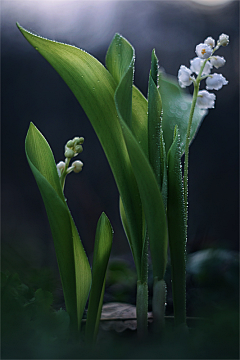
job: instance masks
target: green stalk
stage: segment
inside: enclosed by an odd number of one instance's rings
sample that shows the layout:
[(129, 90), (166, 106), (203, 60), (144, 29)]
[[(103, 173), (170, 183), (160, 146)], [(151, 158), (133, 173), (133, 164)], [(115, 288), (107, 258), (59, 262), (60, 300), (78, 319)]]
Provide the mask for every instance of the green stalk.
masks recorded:
[(188, 172), (189, 154), (189, 150), (190, 136), (192, 121), (198, 94), (199, 88), (199, 83), (196, 82), (194, 85), (194, 90), (189, 119), (188, 123), (186, 139), (185, 152), (184, 171), (184, 199), (185, 213), (185, 217), (186, 225), (187, 227), (188, 209)]
[(67, 161), (65, 163), (65, 167), (62, 174), (61, 173), (60, 182), (62, 189), (63, 193), (64, 192), (64, 188), (66, 176), (69, 173), (67, 172), (69, 164), (71, 159), (69, 158), (67, 158)]
[(206, 59), (203, 63), (200, 69), (200, 71), (198, 75), (196, 80), (194, 82), (194, 89), (193, 98), (191, 106), (188, 124), (186, 138), (185, 152), (184, 169), (184, 199), (186, 227), (187, 227), (188, 211), (188, 174), (189, 154), (190, 135), (191, 129), (192, 121), (198, 95), (200, 82), (202, 78), (201, 77), (204, 68), (206, 64), (206, 62), (210, 59)]
[(138, 337), (142, 339), (146, 337), (148, 330), (148, 246), (147, 235), (146, 235), (143, 252), (142, 254), (141, 269), (141, 279), (137, 281), (137, 294), (136, 305), (137, 325), (137, 329)]

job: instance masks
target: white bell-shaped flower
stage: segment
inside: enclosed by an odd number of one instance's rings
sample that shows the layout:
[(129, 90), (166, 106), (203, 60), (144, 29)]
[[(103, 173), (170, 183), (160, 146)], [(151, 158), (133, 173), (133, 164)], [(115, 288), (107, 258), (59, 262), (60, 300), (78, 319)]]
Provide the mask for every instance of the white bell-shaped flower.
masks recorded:
[(225, 57), (215, 56), (215, 55), (211, 57), (210, 60), (211, 64), (216, 68), (218, 68), (224, 66), (224, 65), (226, 61), (224, 58)]
[(65, 167), (65, 163), (62, 161), (61, 161), (56, 165), (59, 177), (60, 177)]
[(72, 170), (76, 173), (78, 173), (82, 170), (83, 164), (80, 160), (75, 161), (73, 162), (71, 168), (72, 166)]
[(227, 85), (228, 83), (228, 82), (225, 77), (224, 78), (222, 74), (213, 73), (215, 74), (209, 75), (209, 76), (206, 80), (206, 89), (211, 90), (217, 90), (221, 89), (223, 85)]
[(191, 78), (192, 71), (190, 69), (183, 65), (181, 65), (179, 70), (178, 73), (178, 80), (181, 87), (184, 88), (187, 86), (191, 85), (193, 80)]
[(209, 37), (205, 39), (204, 44), (206, 44), (210, 46), (212, 48), (214, 48), (215, 44), (215, 40), (211, 37)]
[(210, 57), (212, 53), (212, 49), (211, 46), (208, 45), (203, 43), (201, 43), (197, 45), (195, 51), (198, 57), (202, 59), (206, 59)]
[(214, 108), (214, 107), (216, 96), (215, 94), (212, 94), (205, 90), (203, 90), (198, 92), (198, 95), (196, 103), (198, 107), (200, 107), (202, 109)]
[[(200, 57), (195, 57), (194, 59), (190, 60), (190, 64), (191, 64), (190, 68), (192, 72), (194, 72), (198, 75), (200, 71), (202, 65), (204, 61), (205, 60), (198, 58)], [(203, 76), (206, 75), (210, 74), (212, 66), (212, 65), (208, 60), (205, 65), (202, 74)]]
[(221, 46), (227, 46), (229, 43), (229, 36), (225, 34), (221, 34), (219, 37), (219, 40), (218, 41)]

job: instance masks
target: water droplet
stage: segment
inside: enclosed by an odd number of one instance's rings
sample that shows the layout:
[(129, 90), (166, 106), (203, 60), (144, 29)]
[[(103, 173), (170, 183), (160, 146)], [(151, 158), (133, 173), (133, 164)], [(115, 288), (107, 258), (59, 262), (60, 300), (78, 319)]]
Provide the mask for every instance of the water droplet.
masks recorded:
[(181, 105), (180, 106), (183, 111), (187, 110), (188, 106), (186, 103), (181, 103)]

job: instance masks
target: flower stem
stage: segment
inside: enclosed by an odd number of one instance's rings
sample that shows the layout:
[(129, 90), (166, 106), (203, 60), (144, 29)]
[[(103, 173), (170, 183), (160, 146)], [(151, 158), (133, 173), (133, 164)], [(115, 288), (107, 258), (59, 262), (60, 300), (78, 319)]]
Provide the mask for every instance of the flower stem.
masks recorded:
[(188, 124), (186, 138), (185, 150), (184, 171), (184, 197), (185, 217), (186, 227), (187, 229), (188, 211), (188, 173), (189, 153), (189, 149), (190, 139), (191, 127), (195, 108), (199, 89), (201, 79), (202, 80), (201, 76), (206, 63), (209, 59), (206, 59), (203, 63), (200, 70), (198, 75), (194, 83), (194, 89), (193, 98), (191, 106)]
[(137, 300), (136, 304), (137, 318), (137, 332), (138, 336), (140, 339), (144, 339), (146, 337), (148, 329), (148, 287), (147, 282), (141, 282), (141, 280), (140, 279), (137, 283)]
[(140, 278), (137, 282), (137, 297), (136, 301), (137, 329), (138, 338), (143, 339), (147, 336), (148, 330), (148, 237), (146, 233), (143, 251), (142, 253), (141, 270)]
[(186, 224), (187, 226), (188, 208), (188, 172), (189, 154), (189, 150), (190, 136), (192, 121), (196, 103), (199, 88), (199, 84), (195, 83), (194, 86), (193, 100), (192, 101), (190, 113), (187, 130), (186, 140), (185, 151), (184, 170), (184, 198), (185, 214), (185, 218)]
[(60, 178), (60, 182), (62, 189), (63, 192), (64, 190), (65, 181), (66, 177), (68, 168), (70, 162), (70, 158), (66, 158), (65, 161), (65, 167), (62, 173)]

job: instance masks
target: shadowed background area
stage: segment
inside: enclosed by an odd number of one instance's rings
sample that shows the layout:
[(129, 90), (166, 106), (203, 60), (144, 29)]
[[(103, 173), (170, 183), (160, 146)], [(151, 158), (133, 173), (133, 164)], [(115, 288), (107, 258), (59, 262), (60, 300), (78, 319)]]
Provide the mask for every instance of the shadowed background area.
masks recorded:
[(24, 141), (30, 121), (36, 125), (50, 144), (57, 162), (63, 159), (64, 143), (75, 136), (85, 136), (84, 152), (78, 157), (85, 164), (81, 174), (72, 174), (67, 178), (65, 194), (87, 253), (91, 258), (97, 221), (102, 211), (108, 215), (114, 229), (113, 256), (131, 256), (128, 244), (121, 225), (118, 207), (118, 192), (106, 158), (91, 125), (74, 96), (57, 73), (23, 37), (15, 25), (17, 21), (25, 28), (44, 37), (77, 46), (85, 50), (104, 63), (107, 49), (116, 31), (126, 37), (135, 48), (136, 56), (135, 84), (146, 96), (152, 48), (156, 49), (160, 65), (167, 73), (176, 76), (181, 64), (189, 66), (189, 60), (195, 57), (195, 46), (209, 36), (217, 39), (222, 32), (230, 36), (230, 45), (218, 51), (218, 55), (224, 56), (227, 61), (221, 71), (230, 83), (217, 94), (215, 109), (209, 111), (190, 149), (189, 194), (189, 238), (187, 247), (189, 252), (210, 247), (220, 247), (231, 250), (238, 250), (238, 112), (239, 90), (238, 86), (239, 50), (239, 1), (220, 2), (214, 6), (213, 2), (173, 1), (2, 1), (2, 64), (2, 262), (3, 268), (16, 269), (20, 266), (27, 267), (51, 267), (56, 269), (56, 261), (50, 229), (41, 196), (26, 160), (24, 149)]

